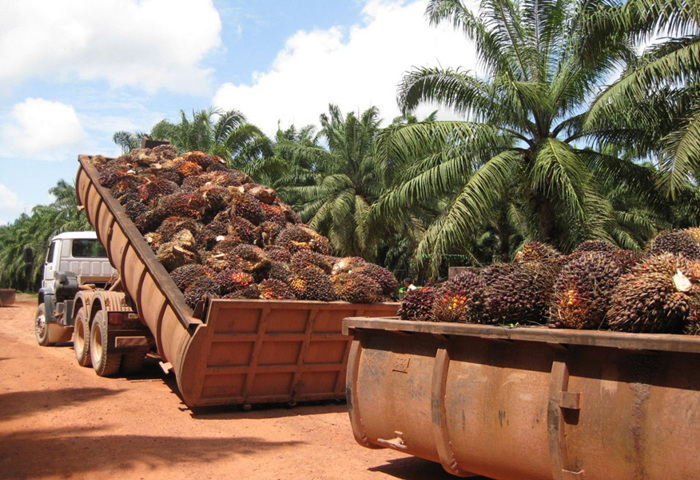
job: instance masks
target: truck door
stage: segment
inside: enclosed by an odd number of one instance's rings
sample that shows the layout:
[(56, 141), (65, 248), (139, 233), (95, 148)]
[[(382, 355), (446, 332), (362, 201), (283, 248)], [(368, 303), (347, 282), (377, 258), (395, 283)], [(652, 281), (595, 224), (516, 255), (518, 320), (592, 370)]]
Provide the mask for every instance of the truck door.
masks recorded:
[(54, 282), (55, 284), (54, 274), (58, 266), (58, 262), (60, 258), (60, 252), (59, 250), (61, 246), (59, 240), (54, 240), (50, 245), (47, 252), (44, 268), (42, 283), (42, 288), (52, 291), (54, 290)]

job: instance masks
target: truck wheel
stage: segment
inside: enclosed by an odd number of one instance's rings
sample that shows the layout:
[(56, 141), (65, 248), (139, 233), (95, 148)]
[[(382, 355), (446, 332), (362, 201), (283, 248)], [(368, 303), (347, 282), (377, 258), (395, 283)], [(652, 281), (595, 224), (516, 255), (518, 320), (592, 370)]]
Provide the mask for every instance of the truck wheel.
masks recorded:
[(38, 307), (36, 311), (35, 318), (35, 334), (37, 341), (40, 346), (49, 346), (53, 344), (49, 340), (49, 325), (46, 319), (45, 304), (41, 303)]
[(90, 355), (93, 368), (99, 376), (110, 376), (118, 373), (122, 358), (122, 353), (108, 352), (108, 329), (105, 312), (99, 311), (95, 314), (90, 331)]
[(146, 353), (142, 351), (132, 353), (124, 354), (121, 367), (122, 373), (127, 375), (135, 373), (141, 370), (145, 361)]
[(57, 343), (68, 342), (72, 334), (72, 328), (67, 328), (58, 324), (48, 322), (46, 316), (46, 308), (44, 303), (41, 303), (38, 307), (35, 316), (35, 335), (38, 343), (42, 346), (50, 346)]
[(78, 311), (75, 318), (73, 342), (74, 349), (77, 361), (81, 366), (90, 367), (92, 363), (90, 353), (90, 326), (86, 308), (82, 306)]

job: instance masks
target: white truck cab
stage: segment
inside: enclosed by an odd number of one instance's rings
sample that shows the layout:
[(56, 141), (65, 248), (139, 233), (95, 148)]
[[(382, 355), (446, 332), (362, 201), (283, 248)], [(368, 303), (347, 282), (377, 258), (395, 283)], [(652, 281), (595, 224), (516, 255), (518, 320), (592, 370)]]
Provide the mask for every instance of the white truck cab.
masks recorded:
[(73, 298), (78, 291), (97, 287), (104, 288), (118, 279), (118, 274), (109, 261), (105, 250), (98, 240), (95, 232), (66, 232), (53, 237), (47, 251), (43, 272), (41, 288), (39, 292), (37, 313), (35, 320), (35, 334), (40, 345), (49, 345), (70, 340), (73, 330), (74, 321), (73, 314)]

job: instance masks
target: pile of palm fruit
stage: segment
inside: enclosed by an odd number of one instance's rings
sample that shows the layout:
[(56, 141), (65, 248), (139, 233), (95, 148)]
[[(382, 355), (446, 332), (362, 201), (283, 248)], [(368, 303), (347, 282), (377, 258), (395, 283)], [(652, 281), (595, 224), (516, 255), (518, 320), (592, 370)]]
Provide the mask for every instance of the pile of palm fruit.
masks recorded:
[(283, 300), (347, 301), (353, 303), (370, 303), (391, 300), (399, 284), (388, 270), (357, 257), (341, 258), (332, 256), (332, 248), (328, 240), (303, 223), (298, 215), (287, 205), (279, 201), (273, 189), (256, 183), (245, 173), (227, 168), (222, 158), (195, 151), (179, 155), (172, 145), (162, 145), (151, 149), (137, 149), (116, 159), (94, 156), (93, 163), (100, 173), (99, 184), (110, 189), (182, 292), (188, 305), (194, 308), (208, 297)]
[(537, 242), (526, 243), (511, 263), (494, 264), (483, 268), (469, 268), (438, 287), (410, 291), (403, 299), (399, 311), (401, 319), (414, 320), (509, 325), (546, 325), (553, 328), (604, 329), (623, 332), (700, 334), (700, 227), (662, 232), (652, 239), (646, 253), (640, 254), (621, 249), (607, 241), (593, 240), (583, 242), (570, 255), (564, 255), (549, 245)]

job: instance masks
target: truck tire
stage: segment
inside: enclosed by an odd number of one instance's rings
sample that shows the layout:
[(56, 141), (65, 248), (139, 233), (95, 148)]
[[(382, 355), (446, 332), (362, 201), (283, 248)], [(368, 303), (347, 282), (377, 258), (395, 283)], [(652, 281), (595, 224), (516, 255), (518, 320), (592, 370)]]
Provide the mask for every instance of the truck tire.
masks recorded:
[(46, 316), (46, 308), (44, 303), (40, 303), (36, 311), (34, 324), (35, 328), (35, 334), (38, 344), (42, 346), (50, 346), (55, 344), (69, 341), (73, 330), (58, 324), (48, 322)]
[(141, 370), (143, 366), (145, 360), (146, 354), (144, 351), (138, 351), (132, 353), (124, 354), (121, 366), (122, 373), (126, 375), (135, 373)]
[(107, 319), (104, 311), (100, 310), (94, 316), (90, 332), (90, 355), (93, 368), (98, 376), (110, 376), (116, 374), (119, 370), (122, 359), (122, 353), (108, 352), (108, 330)]
[(46, 319), (45, 304), (41, 302), (36, 310), (34, 326), (35, 326), (35, 334), (37, 342), (41, 346), (48, 346), (52, 345), (49, 340), (49, 325)]
[(90, 367), (92, 364), (90, 353), (90, 325), (86, 307), (81, 307), (76, 314), (74, 327), (73, 344), (77, 362), (82, 366), (86, 367)]

